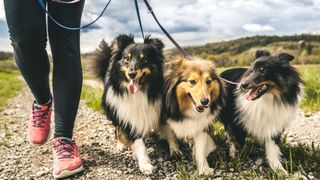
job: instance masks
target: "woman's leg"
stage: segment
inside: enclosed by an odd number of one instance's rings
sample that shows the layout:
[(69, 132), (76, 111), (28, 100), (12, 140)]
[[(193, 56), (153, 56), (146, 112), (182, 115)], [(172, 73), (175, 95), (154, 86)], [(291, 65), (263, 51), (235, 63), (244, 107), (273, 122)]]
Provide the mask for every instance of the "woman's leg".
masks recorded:
[(39, 4), (34, 0), (4, 0), (4, 4), (6, 17), (13, 48), (14, 48), (14, 55), (16, 63), (22, 75), (26, 81), (38, 104), (45, 104), (51, 99), (49, 84), (49, 73), (50, 67), (48, 57), (46, 51), (46, 24), (45, 13), (40, 8)]
[(46, 23), (45, 14), (35, 0), (4, 0), (4, 5), (6, 14), (7, 22), (9, 28), (10, 36), (14, 50), (15, 61), (21, 73), (28, 85), (36, 100), (32, 108), (32, 115), (28, 123), (28, 139), (30, 143), (40, 145), (46, 142), (50, 131), (51, 114), (52, 110), (51, 105), (51, 95), (49, 85), (49, 75), (50, 67), (48, 57), (46, 51), (46, 43), (47, 39), (46, 30)]
[[(48, 19), (48, 30), (53, 59), (53, 86), (55, 117), (55, 128), (53, 152), (53, 174), (55, 178), (63, 178), (77, 173), (83, 170), (82, 162), (76, 145), (72, 140), (72, 134), (80, 98), (82, 83), (82, 71), (80, 57), (80, 32), (63, 29), (52, 22), (52, 20)], [(48, 10), (57, 21), (67, 26), (74, 27), (79, 27), (81, 23), (81, 18), (84, 2), (83, 0), (74, 4), (64, 4), (56, 3), (52, 1), (48, 1)]]
[[(80, 32), (78, 31), (67, 30), (60, 27), (53, 23), (52, 20), (48, 19), (48, 27), (49, 39), (52, 51), (53, 61), (53, 90), (54, 98), (55, 120), (55, 138), (62, 137), (72, 138), (72, 133), (77, 112), (81, 92), (82, 82), (82, 71), (80, 57)], [(80, 2), (73, 4), (64, 4), (56, 3), (52, 1), (48, 1), (48, 10), (57, 21), (64, 25), (71, 27), (79, 27), (81, 23), (81, 17), (83, 9), (84, 1), (82, 0)]]

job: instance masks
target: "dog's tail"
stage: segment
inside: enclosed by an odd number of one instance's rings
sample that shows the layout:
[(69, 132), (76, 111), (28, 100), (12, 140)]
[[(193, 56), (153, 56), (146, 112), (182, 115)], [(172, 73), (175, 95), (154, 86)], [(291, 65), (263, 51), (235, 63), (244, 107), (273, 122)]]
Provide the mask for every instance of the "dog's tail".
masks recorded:
[(94, 76), (103, 82), (105, 81), (105, 78), (110, 64), (112, 53), (111, 53), (112, 51), (110, 47), (108, 45), (104, 40), (102, 40), (98, 48), (96, 49), (94, 58), (90, 68)]

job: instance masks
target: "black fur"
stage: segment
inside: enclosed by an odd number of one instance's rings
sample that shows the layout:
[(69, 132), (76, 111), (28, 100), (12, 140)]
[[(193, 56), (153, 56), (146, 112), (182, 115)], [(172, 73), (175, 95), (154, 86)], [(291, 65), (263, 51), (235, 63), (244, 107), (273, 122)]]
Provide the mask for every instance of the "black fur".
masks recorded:
[[(288, 63), (295, 58), (291, 55), (286, 53), (282, 53), (278, 55), (273, 56), (272, 57), (268, 51), (256, 51), (256, 59), (250, 68), (236, 68), (227, 70), (221, 73), (220, 76), (231, 81), (237, 82), (239, 83), (242, 79), (246, 78), (246, 83), (258, 84), (263, 81), (270, 81), (274, 83), (280, 91), (280, 98), (276, 100), (278, 103), (282, 103), (288, 106), (294, 106), (298, 100), (298, 96), (301, 92), (300, 86), (303, 82), (295, 68)], [(244, 127), (245, 126), (237, 121), (239, 114), (237, 110), (235, 101), (237, 97), (236, 91), (240, 88), (241, 85), (235, 85), (226, 83), (227, 91), (228, 97), (227, 95), (226, 103), (225, 107), (221, 110), (220, 118), (224, 124), (225, 128), (229, 135), (231, 139), (238, 147), (243, 145), (247, 136), (247, 133)], [(272, 138), (278, 143), (280, 142), (280, 134), (276, 136)]]
[[(104, 81), (105, 85), (102, 100), (102, 106), (105, 113), (109, 120), (111, 120), (114, 126), (119, 127), (127, 134), (129, 140), (134, 140), (141, 137), (142, 135), (137, 133), (129, 123), (125, 125), (118, 115), (118, 111), (111, 106), (106, 100), (107, 92), (109, 88), (112, 88), (117, 95), (122, 96), (128, 92), (127, 88), (123, 87), (121, 84), (129, 81), (123, 71), (121, 71), (121, 67), (128, 67), (133, 64), (134, 68), (141, 69), (146, 67), (150, 69), (151, 73), (142, 77), (140, 81), (142, 91), (148, 95), (148, 100), (151, 106), (154, 101), (160, 98), (162, 99), (162, 87), (164, 82), (163, 75), (163, 68), (164, 58), (162, 52), (164, 45), (159, 39), (153, 39), (148, 36), (144, 39), (144, 43), (135, 43), (132, 35), (120, 35), (114, 39), (110, 48), (103, 40), (101, 43), (98, 50), (96, 51), (96, 55), (94, 61), (94, 70), (96, 77)], [(128, 53), (132, 53), (132, 60), (129, 62), (126, 60)], [(140, 59), (140, 53), (143, 52), (145, 56), (145, 59)]]
[(92, 72), (95, 76), (97, 78), (103, 82), (105, 81), (106, 74), (108, 70), (110, 62), (109, 61), (111, 57), (111, 49), (108, 45), (104, 40), (102, 40), (98, 48), (95, 52), (95, 58), (94, 56), (95, 61), (93, 61), (90, 68)]

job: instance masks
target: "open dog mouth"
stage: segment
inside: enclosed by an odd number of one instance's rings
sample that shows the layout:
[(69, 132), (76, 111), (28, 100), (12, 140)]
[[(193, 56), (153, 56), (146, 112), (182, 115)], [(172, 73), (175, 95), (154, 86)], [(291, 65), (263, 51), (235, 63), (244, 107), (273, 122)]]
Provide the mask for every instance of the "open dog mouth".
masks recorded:
[(129, 83), (127, 87), (128, 91), (133, 94), (134, 94), (138, 91), (141, 86), (140, 83), (140, 79), (130, 79)]
[(195, 110), (200, 113), (204, 112), (207, 107), (208, 109), (208, 106), (206, 105), (197, 105), (197, 104), (190, 93), (188, 93), (188, 95), (192, 101), (194, 106)]
[(247, 100), (251, 100), (251, 101), (255, 100), (259, 98), (266, 93), (269, 88), (267, 84), (262, 84), (264, 85), (260, 85), (256, 87), (249, 89), (249, 90), (245, 95), (245, 99)]

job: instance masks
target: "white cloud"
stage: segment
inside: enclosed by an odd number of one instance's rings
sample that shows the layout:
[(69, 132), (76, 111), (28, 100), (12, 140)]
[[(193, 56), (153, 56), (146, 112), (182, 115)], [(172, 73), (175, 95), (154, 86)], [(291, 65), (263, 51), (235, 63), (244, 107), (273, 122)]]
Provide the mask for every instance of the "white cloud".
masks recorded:
[(243, 29), (249, 32), (262, 32), (275, 31), (275, 30), (272, 26), (268, 25), (252, 24), (245, 24), (243, 27)]
[[(320, 31), (320, 0), (284, 0), (280, 1), (272, 0), (232, 0), (228, 1), (222, 0), (149, 0), (149, 1), (160, 22), (181, 45), (196, 45), (211, 42), (258, 34), (264, 34), (268, 35), (273, 34), (286, 35)], [(108, 43), (116, 36), (121, 33), (130, 33), (134, 34), (137, 40), (141, 40), (141, 35), (133, 1), (123, 0), (113, 0), (102, 18), (95, 24), (93, 28), (81, 33), (81, 47), (83, 52), (91, 51), (95, 49), (100, 41), (104, 38)], [(165, 43), (167, 47), (173, 47), (172, 43), (168, 41), (150, 15), (147, 10), (142, 0), (139, 0), (139, 5), (141, 9), (141, 15), (145, 34), (151, 34), (162, 39)], [(82, 23), (85, 24), (95, 19), (102, 10), (106, 2), (105, 0), (87, 0), (85, 6)], [(0, 1), (0, 20), (4, 18), (3, 1)], [(6, 33), (5, 37), (0, 34), (0, 38), (8, 38)]]
[(4, 6), (3, 1), (1, 1), (0, 4), (0, 20), (5, 20)]

